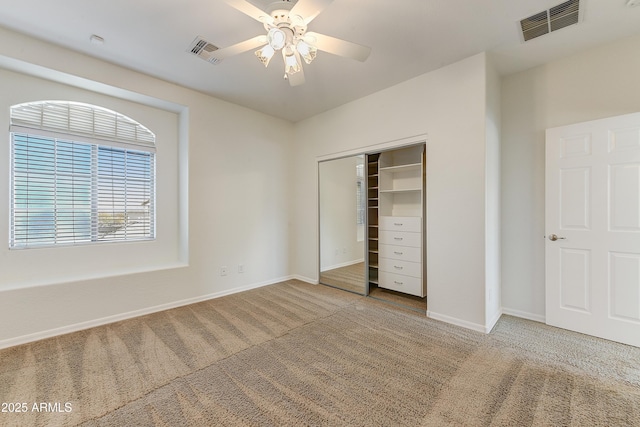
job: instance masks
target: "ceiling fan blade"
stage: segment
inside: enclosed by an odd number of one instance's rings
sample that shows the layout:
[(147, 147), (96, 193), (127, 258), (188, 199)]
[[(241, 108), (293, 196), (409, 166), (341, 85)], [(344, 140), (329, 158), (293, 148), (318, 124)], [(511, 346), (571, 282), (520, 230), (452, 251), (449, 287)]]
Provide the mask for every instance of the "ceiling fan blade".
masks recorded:
[(305, 23), (308, 24), (318, 15), (330, 4), (334, 1), (332, 0), (299, 0), (290, 11), (290, 16), (295, 15), (302, 17)]
[(253, 5), (245, 0), (225, 0), (227, 4), (231, 6), (249, 16), (262, 23), (268, 22), (269, 23), (273, 23), (273, 18), (266, 12)]
[(292, 74), (288, 76), (289, 83), (292, 87), (301, 85), (305, 83), (304, 68), (303, 68), (301, 59), (297, 51), (295, 54), (297, 60), (300, 65), (300, 70), (296, 73)]
[(228, 47), (216, 50), (212, 52), (211, 57), (220, 60), (254, 49), (267, 44), (267, 39), (266, 35), (260, 35)]
[(307, 32), (304, 37), (305, 42), (306, 42), (320, 50), (337, 55), (354, 59), (363, 62), (367, 59), (371, 51), (371, 48), (347, 41), (329, 36), (313, 32)]

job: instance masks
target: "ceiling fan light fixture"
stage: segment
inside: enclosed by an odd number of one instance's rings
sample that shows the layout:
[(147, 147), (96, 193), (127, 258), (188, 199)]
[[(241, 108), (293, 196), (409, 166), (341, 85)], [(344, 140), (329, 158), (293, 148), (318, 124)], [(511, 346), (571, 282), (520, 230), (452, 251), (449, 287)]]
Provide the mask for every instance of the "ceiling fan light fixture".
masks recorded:
[(269, 30), (267, 37), (269, 45), (275, 50), (281, 50), (285, 45), (287, 40), (286, 35), (281, 29), (277, 28), (273, 28)]
[(309, 64), (313, 61), (317, 54), (317, 49), (313, 46), (308, 45), (307, 43), (302, 40), (299, 40), (296, 46), (297, 50), (305, 62)]
[(295, 55), (291, 54), (292, 55), (286, 55), (283, 50), (284, 61), (285, 63), (285, 74), (288, 75), (294, 74), (300, 71), (301, 66), (298, 61)]
[(262, 48), (256, 51), (255, 54), (262, 64), (266, 67), (270, 64), (269, 63), (275, 52), (271, 45), (267, 44)]
[(299, 86), (305, 82), (303, 63), (309, 64), (316, 58), (318, 50), (364, 62), (370, 54), (370, 48), (333, 37), (317, 33), (307, 32), (307, 25), (325, 8), (334, 0), (268, 0), (271, 4), (267, 12), (254, 5), (259, 0), (224, 0), (231, 6), (263, 24), (266, 35), (258, 36), (225, 48), (215, 50), (211, 55), (213, 59), (218, 60), (250, 50), (259, 49), (254, 52), (257, 58), (267, 67), (276, 51), (282, 51), (285, 72), (284, 77), (289, 80), (290, 86)]
[(294, 14), (292, 16), (290, 13), (289, 18), (293, 26), (301, 26), (299, 27), (306, 26), (306, 24), (304, 19), (302, 16)]

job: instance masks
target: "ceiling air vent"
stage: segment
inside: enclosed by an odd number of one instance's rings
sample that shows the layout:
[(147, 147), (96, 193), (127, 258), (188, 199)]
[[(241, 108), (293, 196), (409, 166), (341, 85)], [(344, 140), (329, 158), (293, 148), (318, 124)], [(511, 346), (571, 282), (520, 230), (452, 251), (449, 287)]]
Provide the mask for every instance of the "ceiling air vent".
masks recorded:
[(200, 36), (196, 37), (187, 50), (191, 53), (213, 64), (221, 63), (221, 60), (212, 57), (212, 53), (218, 49), (218, 47), (205, 40)]
[(544, 11), (531, 16), (520, 21), (524, 42), (530, 40), (571, 25), (577, 24), (580, 19), (580, 0), (570, 0)]

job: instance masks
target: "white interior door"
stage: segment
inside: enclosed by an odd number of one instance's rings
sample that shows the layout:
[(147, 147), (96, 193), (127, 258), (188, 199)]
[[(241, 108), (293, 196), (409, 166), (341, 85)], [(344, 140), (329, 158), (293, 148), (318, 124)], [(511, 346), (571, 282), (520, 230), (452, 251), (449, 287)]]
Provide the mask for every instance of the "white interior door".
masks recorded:
[(548, 324), (640, 347), (640, 113), (633, 114), (550, 129), (546, 133), (546, 209), (545, 217), (546, 239), (546, 320)]

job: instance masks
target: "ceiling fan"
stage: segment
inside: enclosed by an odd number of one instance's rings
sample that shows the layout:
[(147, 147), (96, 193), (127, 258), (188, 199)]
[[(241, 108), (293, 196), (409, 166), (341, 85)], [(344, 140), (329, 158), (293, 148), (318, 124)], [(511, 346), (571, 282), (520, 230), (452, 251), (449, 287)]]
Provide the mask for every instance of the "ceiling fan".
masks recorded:
[(274, 2), (268, 7), (268, 11), (263, 10), (245, 0), (224, 0), (232, 7), (262, 23), (267, 33), (247, 40), (228, 47), (215, 50), (211, 55), (214, 59), (221, 60), (253, 49), (261, 48), (254, 53), (266, 67), (276, 52), (281, 50), (285, 68), (284, 78), (288, 80), (291, 86), (297, 86), (305, 83), (302, 60), (309, 65), (316, 56), (318, 50), (364, 62), (369, 56), (371, 49), (361, 45), (314, 32), (307, 32), (307, 25), (334, 0), (282, 0)]

